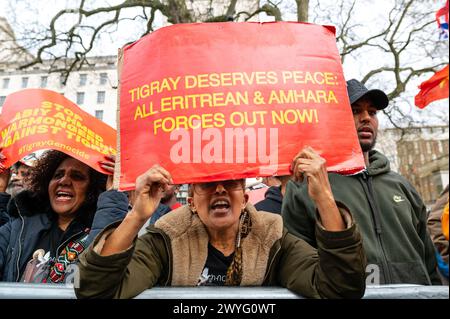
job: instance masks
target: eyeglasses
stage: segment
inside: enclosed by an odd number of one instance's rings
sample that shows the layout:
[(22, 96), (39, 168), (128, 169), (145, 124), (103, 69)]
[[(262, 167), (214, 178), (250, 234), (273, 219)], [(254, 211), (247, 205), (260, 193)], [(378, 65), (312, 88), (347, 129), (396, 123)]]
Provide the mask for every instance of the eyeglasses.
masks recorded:
[(223, 181), (213, 182), (194, 184), (192, 185), (194, 192), (198, 194), (199, 195), (207, 195), (215, 193), (218, 185), (220, 184), (227, 192), (239, 190), (243, 190), (243, 184), (242, 180), (226, 180), (228, 181)]

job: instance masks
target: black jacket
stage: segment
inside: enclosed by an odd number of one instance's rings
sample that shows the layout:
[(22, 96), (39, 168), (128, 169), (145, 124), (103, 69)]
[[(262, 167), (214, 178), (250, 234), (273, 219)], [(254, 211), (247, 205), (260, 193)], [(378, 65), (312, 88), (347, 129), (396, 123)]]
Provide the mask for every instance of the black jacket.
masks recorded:
[(11, 195), (7, 193), (2, 193), (4, 192), (0, 193), (0, 226), (4, 225), (5, 224), (9, 221), (9, 216), (7, 212), (7, 205), (11, 197)]
[(281, 214), (281, 210), (282, 206), (283, 196), (281, 192), (281, 186), (272, 186), (266, 191), (265, 195), (265, 199), (255, 204), (255, 208), (259, 211), (263, 211)]
[[(16, 282), (20, 279), (25, 269), (26, 265), (31, 258), (39, 241), (44, 233), (48, 231), (57, 220), (48, 203), (41, 202), (31, 191), (23, 191), (10, 200), (7, 207), (7, 210), (10, 217), (7, 223), (0, 227), (0, 281)], [(81, 237), (85, 236), (92, 224), (97, 232), (107, 226), (111, 221), (115, 221), (114, 217), (106, 219), (104, 214), (92, 221), (95, 211), (91, 214), (80, 214), (81, 217), (75, 219), (68, 227), (60, 243), (57, 253), (59, 254), (66, 244)], [(87, 211), (87, 208), (82, 206), (79, 211)]]

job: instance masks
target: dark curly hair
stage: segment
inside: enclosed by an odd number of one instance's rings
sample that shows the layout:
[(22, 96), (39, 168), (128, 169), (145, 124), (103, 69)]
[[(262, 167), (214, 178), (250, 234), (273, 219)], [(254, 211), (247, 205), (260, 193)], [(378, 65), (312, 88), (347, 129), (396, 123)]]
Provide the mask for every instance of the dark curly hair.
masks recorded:
[[(56, 170), (63, 161), (71, 156), (56, 150), (48, 150), (40, 157), (35, 166), (31, 171), (28, 181), (30, 186), (30, 190), (34, 192), (38, 199), (44, 203), (49, 205), (50, 201), (49, 200), (48, 187), (53, 176)], [(98, 197), (105, 189), (107, 176), (89, 167), (89, 184), (85, 202), (80, 209), (85, 216), (80, 216), (90, 225), (96, 210), (96, 206)]]

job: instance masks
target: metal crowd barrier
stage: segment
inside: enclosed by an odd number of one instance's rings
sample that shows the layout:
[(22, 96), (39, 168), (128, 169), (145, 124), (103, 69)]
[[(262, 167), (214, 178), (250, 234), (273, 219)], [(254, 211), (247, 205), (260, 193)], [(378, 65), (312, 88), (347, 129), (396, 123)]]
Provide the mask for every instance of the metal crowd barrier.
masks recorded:
[[(163, 287), (155, 287), (144, 292), (136, 297), (139, 299), (274, 299), (302, 299), (302, 297), (295, 294), (284, 288), (276, 287)], [(449, 286), (397, 285), (384, 285), (380, 286), (368, 286), (363, 299), (449, 299)], [(0, 299), (74, 299), (76, 298), (72, 285), (66, 285), (33, 284), (17, 283), (6, 283), (0, 283)]]

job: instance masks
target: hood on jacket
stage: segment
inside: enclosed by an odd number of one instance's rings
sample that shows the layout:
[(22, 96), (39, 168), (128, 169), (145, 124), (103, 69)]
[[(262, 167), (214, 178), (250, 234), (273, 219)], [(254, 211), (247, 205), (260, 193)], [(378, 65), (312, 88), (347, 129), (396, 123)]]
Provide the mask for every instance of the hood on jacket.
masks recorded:
[(266, 191), (265, 196), (266, 199), (270, 199), (276, 201), (280, 203), (282, 203), (283, 199), (283, 196), (281, 192), (281, 186), (272, 186)]
[(387, 173), (390, 171), (390, 166), (388, 158), (379, 152), (375, 150), (371, 150), (370, 152), (369, 150), (369, 166), (367, 170), (370, 176), (374, 176), (382, 174)]
[[(20, 216), (27, 217), (39, 214), (47, 214), (51, 220), (57, 215), (53, 211), (48, 200), (49, 199), (43, 199), (36, 194), (36, 193), (29, 190), (24, 190), (18, 194), (9, 201), (7, 206), (7, 210), (10, 216), (14, 218), (19, 218), (19, 213), (18, 208), (20, 211)], [(87, 227), (91, 227), (96, 209), (96, 205), (93, 207), (83, 204), (76, 213), (76, 220), (81, 223)]]
[(46, 203), (33, 192), (28, 190), (24, 190), (15, 196), (11, 198), (7, 205), (7, 211), (11, 217), (19, 217), (19, 208), (21, 216), (30, 216), (34, 215), (38, 213), (46, 213), (49, 211), (50, 205), (48, 202)]

